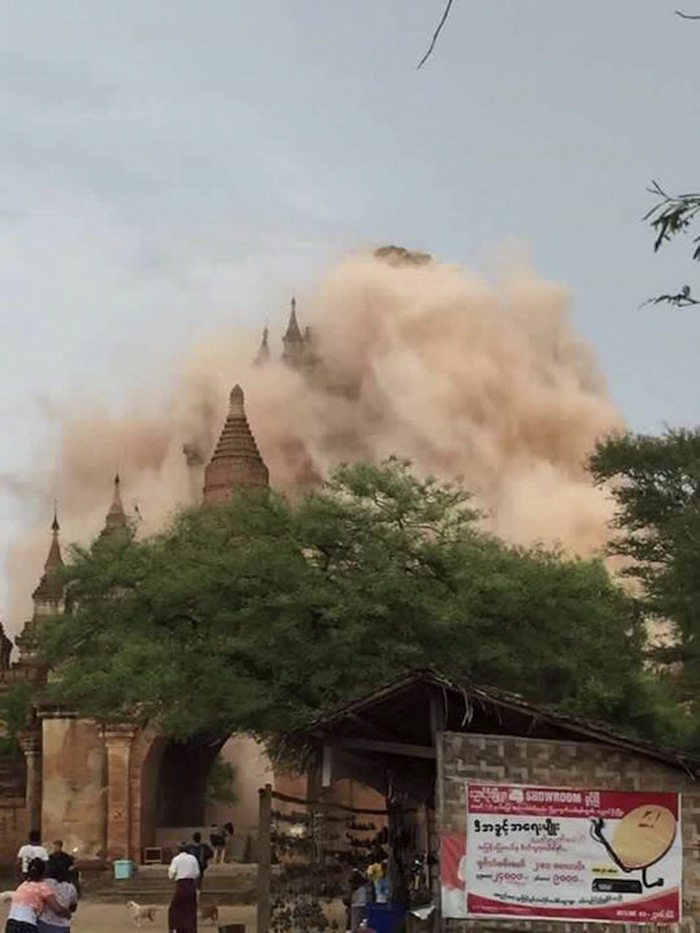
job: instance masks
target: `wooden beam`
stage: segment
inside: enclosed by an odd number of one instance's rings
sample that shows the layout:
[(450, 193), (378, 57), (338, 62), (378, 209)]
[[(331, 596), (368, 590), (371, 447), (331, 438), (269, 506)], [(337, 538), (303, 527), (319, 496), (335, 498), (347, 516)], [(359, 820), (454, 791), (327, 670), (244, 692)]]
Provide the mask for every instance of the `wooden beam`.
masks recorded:
[(332, 782), (333, 763), (332, 760), (332, 747), (324, 743), (322, 751), (322, 762), (321, 783), (322, 789), (331, 786)]
[(269, 783), (259, 790), (258, 850), (257, 855), (258, 862), (257, 875), (257, 933), (269, 933), (271, 922), (271, 853), (272, 787)]
[(333, 746), (353, 750), (383, 753), (416, 758), (435, 759), (436, 755), (434, 747), (400, 742), (391, 742), (357, 738), (340, 738), (329, 740), (327, 744)]
[(365, 717), (355, 713), (349, 713), (349, 718), (363, 728), (371, 730), (377, 738), (383, 741), (396, 742), (404, 742), (403, 737), (394, 732), (378, 725)]

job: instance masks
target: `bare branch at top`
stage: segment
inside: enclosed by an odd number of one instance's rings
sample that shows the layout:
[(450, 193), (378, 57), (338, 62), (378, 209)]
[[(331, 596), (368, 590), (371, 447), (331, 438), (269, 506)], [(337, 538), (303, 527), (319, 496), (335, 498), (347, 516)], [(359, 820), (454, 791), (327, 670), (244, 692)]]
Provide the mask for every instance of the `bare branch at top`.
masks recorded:
[(437, 40), (442, 30), (449, 15), (454, 0), (448, 0), (441, 19), (434, 33), (430, 44), (426, 52), (417, 65), (417, 70), (423, 66), (434, 50)]

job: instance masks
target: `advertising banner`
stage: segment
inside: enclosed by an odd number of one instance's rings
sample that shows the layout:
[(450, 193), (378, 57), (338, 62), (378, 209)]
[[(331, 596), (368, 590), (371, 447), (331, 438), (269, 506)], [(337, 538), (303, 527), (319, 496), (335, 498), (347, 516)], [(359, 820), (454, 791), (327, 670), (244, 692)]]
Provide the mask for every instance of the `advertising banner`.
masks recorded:
[(672, 793), (633, 792), (474, 783), (467, 784), (467, 840), (453, 835), (443, 835), (441, 861), (443, 915), (449, 917), (523, 918), (635, 923), (677, 923), (681, 914), (682, 846), (680, 822), (680, 796)]

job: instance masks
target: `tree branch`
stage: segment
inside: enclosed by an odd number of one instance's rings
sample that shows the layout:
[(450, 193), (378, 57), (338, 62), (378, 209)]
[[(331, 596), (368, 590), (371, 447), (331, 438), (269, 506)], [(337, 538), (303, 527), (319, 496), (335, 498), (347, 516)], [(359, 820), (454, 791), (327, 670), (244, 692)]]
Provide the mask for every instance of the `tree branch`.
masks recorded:
[(434, 33), (429, 47), (417, 66), (417, 71), (423, 66), (434, 50), (437, 40), (442, 30), (449, 15), (454, 0), (448, 0), (441, 19)]
[(692, 294), (689, 286), (685, 285), (678, 293), (674, 294), (668, 293), (646, 300), (642, 305), (666, 303), (679, 308), (700, 305), (700, 300), (696, 299)]
[(675, 10), (675, 14), (684, 19), (691, 20), (700, 20), (700, 14), (696, 15), (690, 14), (685, 13), (679, 10)]

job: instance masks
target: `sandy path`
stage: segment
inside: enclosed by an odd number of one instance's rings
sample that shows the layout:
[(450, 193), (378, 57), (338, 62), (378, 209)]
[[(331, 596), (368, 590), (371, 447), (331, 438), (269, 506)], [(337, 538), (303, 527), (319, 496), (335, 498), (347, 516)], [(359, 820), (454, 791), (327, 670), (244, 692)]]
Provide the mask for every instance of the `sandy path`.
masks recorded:
[[(132, 933), (136, 929), (124, 905), (92, 903), (83, 901), (80, 905), (71, 928), (74, 933)], [(244, 923), (248, 926), (246, 933), (255, 933), (255, 908), (248, 906), (243, 907), (221, 907), (219, 923)], [(160, 905), (155, 923), (145, 923), (141, 928), (142, 933), (167, 933), (167, 906)], [(217, 927), (208, 922), (204, 924), (199, 923), (199, 933), (216, 933)], [(4, 911), (1, 915), (4, 928)]]

